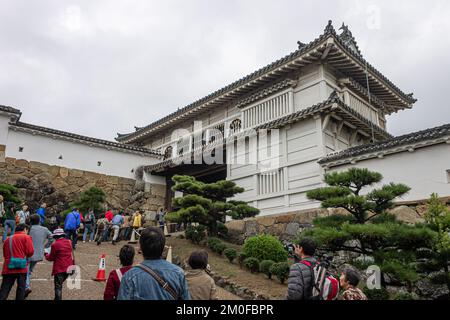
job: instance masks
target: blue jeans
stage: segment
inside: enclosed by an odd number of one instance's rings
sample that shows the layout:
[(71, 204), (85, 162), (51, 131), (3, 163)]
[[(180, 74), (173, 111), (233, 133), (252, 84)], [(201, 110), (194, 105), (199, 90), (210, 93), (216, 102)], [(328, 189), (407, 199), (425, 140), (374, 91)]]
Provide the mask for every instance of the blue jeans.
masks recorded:
[(6, 220), (4, 224), (4, 233), (2, 239), (4, 243), (7, 237), (8, 233), (9, 229), (10, 231), (10, 235), (12, 235), (15, 233), (15, 229), (16, 225), (15, 220)]
[(94, 229), (92, 225), (93, 224), (85, 224), (83, 235), (83, 241), (86, 241), (87, 236), (89, 233), (89, 240), (92, 241), (94, 240)]
[(77, 244), (78, 236), (77, 229), (73, 230), (65, 230), (66, 235), (68, 239), (72, 240), (72, 245), (73, 249), (75, 249)]
[(29, 264), (27, 275), (26, 281), (26, 285), (25, 287), (26, 289), (30, 289), (30, 283), (32, 275), (34, 268), (38, 262), (36, 261), (30, 261)]

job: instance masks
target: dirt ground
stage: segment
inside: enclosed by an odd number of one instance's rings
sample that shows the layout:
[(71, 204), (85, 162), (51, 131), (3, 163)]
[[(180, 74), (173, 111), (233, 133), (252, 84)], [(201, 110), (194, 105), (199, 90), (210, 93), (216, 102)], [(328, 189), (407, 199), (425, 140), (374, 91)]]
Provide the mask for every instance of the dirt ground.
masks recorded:
[[(284, 299), (287, 292), (287, 284), (281, 284), (277, 279), (269, 280), (264, 274), (253, 274), (246, 270), (242, 270), (236, 262), (230, 263), (225, 257), (213, 252), (208, 248), (204, 246), (197, 246), (188, 240), (180, 239), (174, 236), (168, 238), (167, 243), (172, 246), (174, 255), (178, 255), (183, 260), (187, 259), (191, 252), (195, 250), (204, 249), (208, 251), (209, 257), (209, 263), (212, 270), (223, 277), (227, 277), (232, 281), (242, 286), (252, 289), (257, 292), (269, 296), (272, 300)], [(239, 246), (231, 244), (226, 244), (239, 250)]]
[[(69, 289), (68, 284), (69, 280), (65, 283), (63, 291), (63, 300), (102, 300), (105, 286), (105, 282), (98, 282), (91, 280), (96, 277), (100, 256), (102, 254), (106, 254), (106, 276), (111, 271), (119, 267), (119, 262), (118, 255), (121, 245), (128, 243), (123, 241), (116, 245), (109, 243), (102, 243), (99, 247), (94, 243), (85, 243), (79, 242), (75, 255), (76, 264), (80, 266), (80, 275), (81, 277), (80, 288), (76, 288)], [(32, 293), (28, 296), (27, 300), (50, 300), (54, 298), (53, 279), (51, 276), (52, 262), (44, 261), (37, 264), (35, 268), (31, 282)], [(220, 300), (239, 300), (240, 298), (221, 288), (217, 288)], [(3, 253), (0, 249), (0, 268), (3, 268)], [(9, 299), (14, 299), (15, 295), (15, 286), (10, 293)], [(138, 254), (136, 263), (142, 261), (142, 257)], [(177, 250), (176, 243), (173, 243), (174, 249)]]

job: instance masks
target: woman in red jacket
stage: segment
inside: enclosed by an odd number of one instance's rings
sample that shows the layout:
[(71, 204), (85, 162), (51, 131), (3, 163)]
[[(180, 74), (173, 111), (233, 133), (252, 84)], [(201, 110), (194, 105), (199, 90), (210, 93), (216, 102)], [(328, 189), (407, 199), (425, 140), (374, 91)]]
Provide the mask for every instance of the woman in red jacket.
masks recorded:
[(54, 275), (55, 300), (62, 300), (62, 288), (63, 284), (69, 276), (68, 269), (75, 264), (73, 255), (72, 244), (71, 240), (65, 238), (65, 234), (63, 229), (56, 229), (53, 233), (53, 237), (55, 241), (51, 246), (50, 253), (45, 253), (45, 258), (49, 261), (53, 261), (52, 277)]
[(124, 245), (120, 251), (119, 257), (122, 267), (122, 268), (111, 271), (108, 278), (104, 293), (104, 300), (116, 300), (118, 295), (119, 290), (122, 277), (125, 273), (133, 267), (134, 258), (135, 254), (135, 248), (129, 245)]
[[(25, 295), (26, 277), (28, 269), (28, 262), (24, 263), (25, 268), (11, 268), (10, 261), (11, 263), (11, 257), (18, 259), (27, 259), (33, 256), (34, 250), (32, 239), (28, 234), (27, 236), (28, 229), (25, 224), (20, 224), (16, 227), (15, 234), (6, 239), (3, 245), (3, 254), (4, 260), (2, 272), (2, 276), (3, 278), (0, 290), (0, 300), (6, 300), (15, 282), (17, 281), (16, 300), (25, 300)], [(12, 255), (10, 249), (12, 247)]]

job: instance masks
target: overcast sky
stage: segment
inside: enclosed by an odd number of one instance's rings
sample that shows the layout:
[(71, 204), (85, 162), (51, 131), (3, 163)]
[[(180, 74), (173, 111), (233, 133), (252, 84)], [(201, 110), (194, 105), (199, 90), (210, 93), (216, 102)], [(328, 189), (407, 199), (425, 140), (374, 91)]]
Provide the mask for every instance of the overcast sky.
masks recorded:
[(349, 25), (366, 59), (406, 93), (413, 92), (419, 100), (412, 110), (402, 111), (388, 119), (388, 129), (394, 136), (450, 122), (450, 105), (447, 98), (450, 88), (450, 1), (366, 1), (358, 0), (334, 1), (190, 0), (172, 1), (88, 0), (84, 1), (42, 0), (0, 0), (0, 104), (13, 106), (23, 111), (22, 121), (111, 140), (115, 137), (117, 132), (126, 133), (134, 130), (134, 126), (144, 126), (284, 56), (297, 48), (296, 41), (309, 42), (321, 34), (328, 20), (332, 20), (337, 30), (343, 22)]

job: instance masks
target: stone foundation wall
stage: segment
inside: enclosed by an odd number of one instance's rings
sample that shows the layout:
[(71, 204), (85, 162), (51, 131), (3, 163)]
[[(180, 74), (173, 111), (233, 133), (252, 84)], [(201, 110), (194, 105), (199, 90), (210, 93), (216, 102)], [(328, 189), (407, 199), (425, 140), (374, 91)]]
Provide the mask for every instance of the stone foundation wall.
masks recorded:
[(0, 162), (0, 183), (7, 183), (16, 186), (19, 190), (19, 195), (30, 207), (34, 211), (42, 202), (46, 202), (50, 213), (65, 210), (70, 202), (77, 199), (80, 193), (91, 187), (100, 187), (106, 194), (106, 205), (111, 208), (115, 208), (130, 213), (136, 210), (156, 211), (165, 204), (165, 185), (147, 184), (141, 181), (113, 176), (109, 176), (97, 173), (44, 164), (37, 162), (10, 158), (6, 158), (4, 162)]
[[(234, 220), (226, 223), (231, 241), (236, 243), (241, 244), (249, 237), (259, 234), (270, 234), (276, 236), (282, 240), (293, 240), (301, 230), (312, 226), (312, 223), (315, 218), (338, 214), (349, 214), (345, 210), (331, 209), (308, 209), (299, 211), (283, 214), (258, 217), (241, 220)], [(424, 221), (423, 217), (427, 210), (426, 200), (422, 200), (417, 202), (399, 203), (391, 212), (396, 215), (398, 219), (407, 223), (416, 223)], [(442, 199), (450, 206), (450, 196)]]

